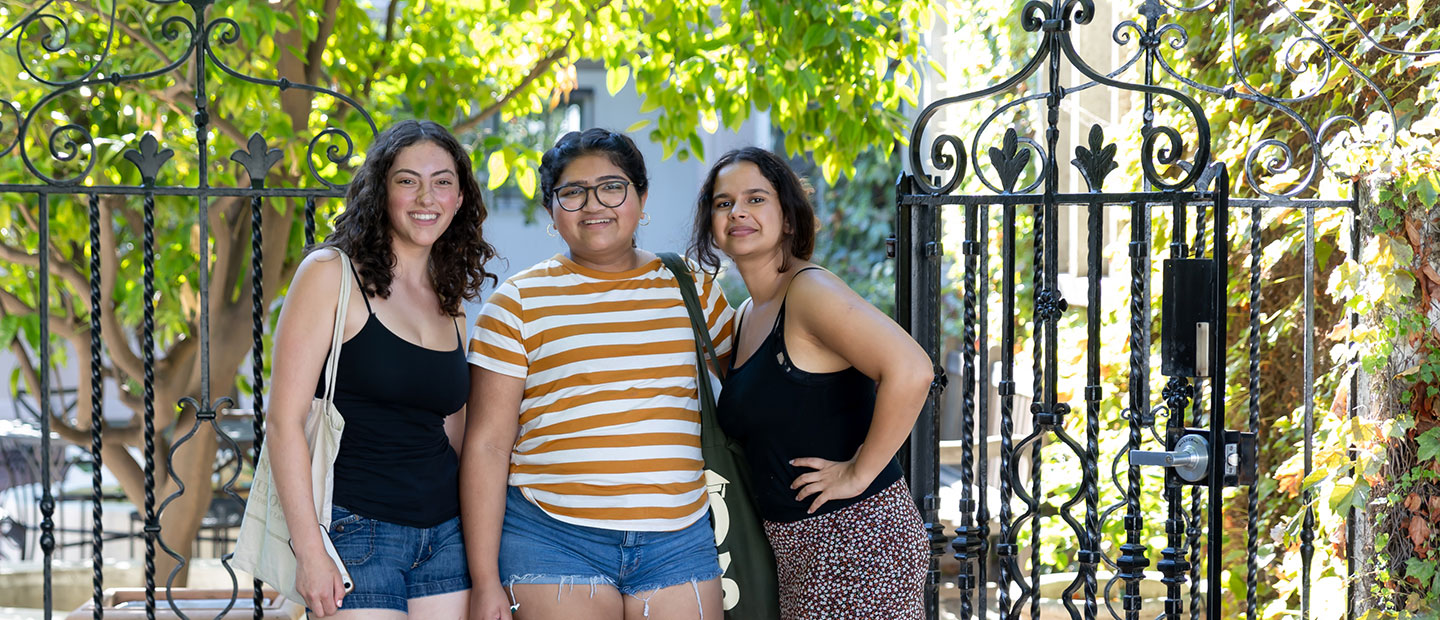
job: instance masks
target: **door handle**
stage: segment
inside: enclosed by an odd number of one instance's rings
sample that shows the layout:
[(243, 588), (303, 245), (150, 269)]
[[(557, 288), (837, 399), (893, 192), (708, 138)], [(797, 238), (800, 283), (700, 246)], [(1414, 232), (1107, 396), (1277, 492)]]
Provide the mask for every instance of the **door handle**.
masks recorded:
[(1172, 468), (1180, 478), (1189, 482), (1197, 482), (1204, 479), (1209, 466), (1209, 448), (1207, 439), (1198, 435), (1185, 435), (1179, 439), (1173, 451), (1141, 451), (1133, 450), (1129, 453), (1131, 466), (1156, 466)]

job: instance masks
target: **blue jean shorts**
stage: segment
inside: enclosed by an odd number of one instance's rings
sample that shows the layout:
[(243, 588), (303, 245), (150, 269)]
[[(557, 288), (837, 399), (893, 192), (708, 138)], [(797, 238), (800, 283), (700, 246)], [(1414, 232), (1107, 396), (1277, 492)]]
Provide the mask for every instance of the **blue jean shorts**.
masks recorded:
[(707, 517), (680, 530), (664, 532), (609, 530), (570, 524), (555, 519), (525, 498), (518, 487), (508, 487), (505, 514), (498, 561), (502, 582), (508, 589), (517, 584), (586, 584), (592, 586), (609, 585), (624, 595), (639, 597), (660, 589), (681, 584), (695, 584), (719, 578), (722, 573), (718, 561), (713, 530)]
[(343, 598), (342, 609), (391, 609), (409, 613), (407, 600), (467, 590), (471, 587), (459, 518), (453, 518), (431, 528), (417, 528), (364, 517), (337, 505), (332, 508), (329, 536), (350, 574), (355, 588)]

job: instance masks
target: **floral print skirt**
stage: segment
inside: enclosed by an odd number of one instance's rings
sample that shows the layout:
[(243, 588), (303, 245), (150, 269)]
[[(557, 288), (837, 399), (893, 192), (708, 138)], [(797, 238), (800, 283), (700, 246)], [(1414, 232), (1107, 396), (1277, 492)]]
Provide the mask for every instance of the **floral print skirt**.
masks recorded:
[(776, 558), (781, 615), (784, 620), (904, 620), (924, 618), (923, 584), (929, 565), (929, 542), (915, 504), (902, 478), (868, 499), (835, 511), (789, 523), (764, 521), (764, 527)]

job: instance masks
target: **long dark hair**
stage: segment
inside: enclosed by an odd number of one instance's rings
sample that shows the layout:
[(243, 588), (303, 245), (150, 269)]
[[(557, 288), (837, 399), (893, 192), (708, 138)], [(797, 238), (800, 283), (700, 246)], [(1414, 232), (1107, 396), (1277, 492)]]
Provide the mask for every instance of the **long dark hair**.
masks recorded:
[(699, 262), (704, 270), (713, 273), (718, 271), (721, 262), (714, 243), (711, 213), (718, 173), (727, 166), (742, 161), (754, 164), (775, 189), (783, 221), (791, 229), (782, 236), (784, 255), (779, 271), (783, 273), (789, 270), (791, 259), (809, 260), (813, 254), (817, 224), (814, 210), (805, 185), (785, 161), (769, 151), (754, 146), (726, 152), (713, 165), (699, 192), (688, 253)]
[(463, 300), (476, 297), (484, 283), (497, 281), (497, 276), (485, 270), (485, 264), (497, 255), (494, 248), (484, 240), (482, 226), (487, 214), (468, 154), (448, 130), (433, 121), (405, 120), (393, 125), (378, 135), (368, 150), (365, 161), (348, 187), (345, 211), (335, 219), (333, 232), (320, 247), (334, 246), (347, 253), (358, 270), (366, 296), (388, 298), (396, 260), (391, 246), (392, 232), (387, 210), (388, 199), (387, 178), (396, 156), (405, 148), (423, 142), (433, 143), (446, 151), (454, 161), (461, 194), (461, 203), (447, 229), (435, 243), (430, 254), (429, 275), (443, 311), (452, 316), (461, 314)]
[(563, 171), (573, 160), (586, 155), (604, 155), (629, 178), (637, 196), (648, 192), (648, 176), (643, 157), (633, 140), (624, 134), (601, 128), (592, 128), (581, 132), (572, 131), (561, 137), (554, 146), (544, 153), (539, 170), (541, 206), (548, 211), (552, 208), (552, 195), (555, 185)]

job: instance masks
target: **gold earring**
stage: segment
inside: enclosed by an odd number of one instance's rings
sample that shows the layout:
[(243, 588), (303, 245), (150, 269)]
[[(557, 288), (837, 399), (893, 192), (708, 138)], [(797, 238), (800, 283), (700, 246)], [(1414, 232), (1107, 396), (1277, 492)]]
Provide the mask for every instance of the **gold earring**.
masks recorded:
[(639, 221), (639, 226), (646, 226), (650, 221), (650, 217), (648, 212), (642, 212), (642, 215)]
[(547, 235), (551, 237), (557, 237), (558, 232), (553, 223), (553, 222), (547, 224)]

